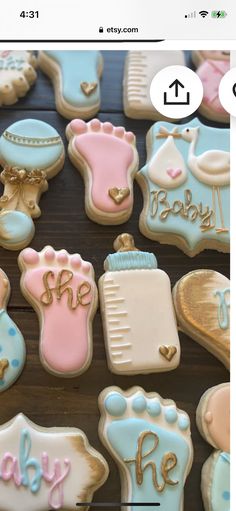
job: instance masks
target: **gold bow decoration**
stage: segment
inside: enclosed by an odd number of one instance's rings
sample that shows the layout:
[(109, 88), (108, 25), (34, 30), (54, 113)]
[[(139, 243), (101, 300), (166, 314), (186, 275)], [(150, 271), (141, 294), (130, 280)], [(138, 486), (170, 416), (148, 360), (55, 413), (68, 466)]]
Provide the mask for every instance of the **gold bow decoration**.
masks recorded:
[(162, 125), (159, 129), (159, 131), (156, 136), (156, 138), (167, 138), (170, 136), (172, 136), (174, 138), (182, 138), (181, 132), (180, 134), (178, 131), (178, 127), (174, 127), (172, 131), (168, 131), (168, 129), (163, 126)]
[(26, 201), (24, 190), (24, 185), (30, 185), (36, 187), (42, 187), (47, 183), (46, 174), (43, 170), (38, 169), (34, 169), (30, 171), (16, 167), (6, 166), (1, 174), (1, 179), (4, 184), (8, 184), (14, 187), (12, 194), (9, 196), (5, 194), (0, 197), (0, 207), (4, 208), (4, 206), (9, 204), (17, 195), (18, 197), (18, 204), (21, 199), (23, 203), (28, 209), (33, 210), (37, 203), (33, 200)]

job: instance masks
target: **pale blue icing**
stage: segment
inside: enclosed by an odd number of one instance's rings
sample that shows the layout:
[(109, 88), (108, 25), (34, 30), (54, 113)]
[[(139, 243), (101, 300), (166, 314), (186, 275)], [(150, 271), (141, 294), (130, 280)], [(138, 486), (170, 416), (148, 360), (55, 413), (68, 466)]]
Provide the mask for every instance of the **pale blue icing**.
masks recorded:
[(34, 224), (31, 217), (22, 212), (18, 211), (3, 211), (0, 215), (0, 246), (11, 249), (15, 245), (19, 245), (19, 248), (23, 248), (30, 242), (33, 237), (35, 230)]
[[(199, 242), (205, 239), (217, 240), (228, 244), (230, 237), (229, 232), (217, 233), (214, 229), (202, 232), (199, 227), (200, 223), (198, 218), (193, 223), (179, 216), (181, 215), (175, 215), (169, 214), (168, 218), (162, 221), (158, 218), (158, 214), (152, 218), (150, 208), (150, 202), (148, 202), (148, 214), (145, 213), (145, 220), (148, 230), (154, 233), (174, 233), (183, 237), (186, 241), (190, 249), (194, 249)], [(187, 179), (182, 185), (175, 189), (168, 189), (167, 198), (171, 205), (176, 200), (180, 200), (184, 202), (184, 192), (187, 188), (192, 191), (193, 202), (196, 204), (202, 202), (204, 207), (208, 205), (212, 210), (212, 187), (198, 181), (187, 166), (189, 148), (190, 144), (181, 138), (175, 138), (174, 143), (183, 156), (187, 167)], [(195, 153), (199, 155), (208, 150), (214, 149), (219, 150), (229, 151), (230, 138), (228, 129), (218, 129), (205, 126), (196, 118), (187, 124), (179, 125), (178, 130), (180, 134), (185, 128), (192, 127), (199, 127), (199, 135)], [(155, 138), (161, 126), (165, 127), (170, 131), (174, 129), (174, 124), (163, 122), (158, 122), (153, 125), (151, 133), (152, 141), (151, 145), (152, 149), (149, 159), (149, 162), (159, 147), (164, 143), (166, 139)], [(229, 197), (229, 186), (225, 186), (220, 188), (225, 227), (229, 228), (230, 223), (229, 216), (229, 208), (230, 204)], [(148, 162), (140, 171), (140, 173), (145, 179), (149, 200), (151, 191), (157, 191), (163, 188), (152, 182), (148, 175)], [(220, 227), (219, 209), (217, 206), (216, 217), (216, 225)], [(165, 208), (161, 205), (159, 211)]]
[(108, 255), (105, 261), (106, 268), (110, 271), (128, 270), (135, 269), (157, 269), (157, 262), (156, 258), (154, 254), (148, 252), (136, 251), (120, 252)]
[[(43, 52), (49, 57), (55, 61), (60, 66), (61, 74), (61, 78), (62, 94), (65, 101), (77, 107), (83, 107), (92, 106), (100, 101), (100, 87), (98, 75), (98, 71), (101, 61), (101, 55), (99, 51), (64, 51), (54, 51), (51, 50)], [(98, 83), (97, 87), (91, 95), (85, 95), (80, 86), (81, 82), (86, 82), (90, 83), (94, 82)]]
[(215, 296), (217, 296), (219, 300), (218, 309), (218, 322), (221, 329), (225, 330), (229, 328), (229, 321), (230, 317), (229, 312), (229, 301), (226, 301), (226, 295), (229, 295), (230, 291), (230, 288), (227, 288), (223, 290), (216, 290), (215, 292)]
[(159, 401), (155, 399), (156, 400), (153, 400), (147, 404), (147, 410), (150, 416), (155, 417), (159, 415), (160, 415), (161, 411), (161, 406)]
[(230, 457), (229, 453), (222, 452), (219, 455), (214, 466), (214, 471), (212, 477), (212, 511), (230, 511)]
[(176, 422), (178, 415), (177, 417), (177, 412), (175, 408), (174, 407), (170, 408), (172, 407), (168, 408), (165, 408), (165, 416), (166, 420), (168, 423), (172, 423)]
[(141, 413), (145, 411), (147, 406), (147, 404), (146, 400), (144, 396), (139, 396), (135, 398), (134, 399), (132, 403), (132, 409), (137, 413)]
[[(37, 143), (34, 147), (15, 143), (7, 139), (2, 135), (0, 138), (0, 160), (11, 166), (23, 167), (26, 170), (41, 169), (45, 169), (55, 164), (59, 158), (63, 155), (64, 147), (61, 139), (57, 144), (53, 145), (38, 146)], [(16, 122), (7, 128), (7, 131), (14, 135), (33, 138), (46, 139), (59, 136), (59, 135), (55, 128), (40, 120), (30, 119), (25, 119)]]
[(123, 415), (125, 412), (127, 407), (126, 400), (121, 394), (117, 393), (113, 393), (112, 395), (107, 397), (105, 401), (105, 407), (107, 411), (110, 415), (117, 416)]
[(178, 420), (178, 425), (180, 429), (184, 431), (185, 430), (190, 426), (190, 424), (189, 417), (184, 415), (179, 415)]
[(14, 383), (19, 376), (24, 366), (26, 353), (24, 339), (19, 329), (12, 320), (7, 313), (5, 309), (0, 309), (0, 359), (7, 359), (9, 363), (8, 367), (5, 371), (3, 379), (0, 379), (0, 392), (4, 391)]

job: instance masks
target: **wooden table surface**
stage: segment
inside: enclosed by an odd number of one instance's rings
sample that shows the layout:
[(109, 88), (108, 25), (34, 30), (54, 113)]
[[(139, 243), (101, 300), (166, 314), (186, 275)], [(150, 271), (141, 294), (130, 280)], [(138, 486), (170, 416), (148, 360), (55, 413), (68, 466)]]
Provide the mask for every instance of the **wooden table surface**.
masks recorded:
[[(98, 425), (99, 415), (97, 401), (98, 393), (107, 386), (116, 385), (126, 389), (134, 385), (140, 385), (147, 391), (155, 391), (165, 398), (171, 398), (176, 401), (178, 407), (190, 414), (194, 449), (194, 463), (185, 488), (185, 511), (203, 511), (200, 488), (200, 475), (202, 465), (213, 449), (202, 439), (196, 427), (195, 420), (196, 407), (202, 394), (210, 387), (228, 380), (230, 375), (220, 362), (187, 336), (180, 333), (182, 353), (180, 366), (176, 371), (145, 376), (118, 376), (110, 373), (107, 367), (100, 313), (96, 314), (94, 325), (94, 354), (92, 363), (88, 371), (78, 378), (70, 379), (58, 378), (47, 373), (43, 368), (39, 360), (38, 349), (39, 329), (37, 315), (22, 296), (19, 284), (20, 274), (17, 263), (17, 253), (0, 249), (0, 266), (7, 274), (11, 282), (12, 290), (8, 311), (23, 333), (27, 347), (27, 362), (22, 375), (13, 387), (0, 395), (1, 423), (8, 421), (18, 413), (23, 412), (34, 422), (45, 427), (56, 426), (71, 426), (81, 428), (86, 434), (91, 444), (105, 455), (110, 467), (110, 475), (105, 485), (94, 496), (96, 502), (120, 502), (120, 481), (116, 465), (98, 439)], [(40, 251), (45, 245), (51, 244), (55, 249), (65, 248), (70, 252), (79, 252), (85, 260), (91, 261), (95, 269), (96, 279), (103, 273), (103, 262), (108, 253), (112, 252), (113, 239), (121, 232), (130, 232), (135, 236), (136, 246), (141, 249), (154, 252), (157, 257), (159, 266), (169, 274), (172, 285), (185, 273), (198, 268), (207, 268), (216, 270), (229, 277), (229, 255), (207, 250), (191, 259), (174, 247), (153, 242), (145, 238), (139, 233), (138, 224), (139, 215), (142, 208), (142, 194), (135, 183), (135, 207), (131, 218), (125, 225), (104, 227), (91, 222), (86, 216), (84, 210), (84, 185), (79, 173), (66, 158), (64, 169), (49, 184), (49, 191), (42, 196), (40, 203), (42, 214), (35, 222), (36, 234), (30, 246)], [(123, 126), (136, 134), (141, 167), (145, 162), (145, 135), (152, 123), (144, 121), (131, 120), (125, 117), (122, 110), (122, 85), (123, 67), (125, 52), (104, 51), (105, 67), (102, 82), (102, 103), (99, 119)], [(0, 112), (0, 134), (15, 121), (25, 118), (36, 118), (47, 122), (56, 128), (62, 136), (67, 147), (64, 133), (67, 122), (55, 111), (54, 96), (50, 81), (38, 70), (38, 80), (27, 96), (11, 107), (2, 108)]]

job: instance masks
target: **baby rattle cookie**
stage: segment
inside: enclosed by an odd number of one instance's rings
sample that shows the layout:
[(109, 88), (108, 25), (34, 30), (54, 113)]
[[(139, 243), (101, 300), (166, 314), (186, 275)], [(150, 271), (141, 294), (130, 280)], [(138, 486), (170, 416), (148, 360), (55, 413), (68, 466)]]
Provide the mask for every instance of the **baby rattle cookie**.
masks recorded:
[(25, 364), (26, 352), (24, 339), (20, 331), (8, 314), (6, 309), (10, 294), (10, 284), (7, 276), (0, 268), (0, 392), (4, 391), (12, 385), (20, 375)]
[(197, 118), (184, 125), (175, 125), (163, 122), (154, 123), (147, 135), (147, 163), (135, 176), (141, 187), (144, 197), (144, 205), (139, 224), (141, 232), (149, 238), (164, 243), (175, 245), (192, 258), (204, 249), (215, 249), (222, 252), (229, 252), (229, 187), (230, 175), (229, 130), (225, 129), (211, 128), (203, 125)]
[(33, 237), (35, 229), (32, 219), (39, 217), (41, 213), (38, 203), (43, 192), (47, 191), (48, 187), (48, 180), (55, 176), (62, 168), (64, 164), (64, 146), (61, 138), (57, 131), (50, 125), (40, 120), (30, 119), (26, 119), (16, 122), (4, 131), (0, 138), (0, 163), (4, 169), (0, 175), (0, 179), (4, 186), (4, 192), (0, 200), (0, 241), (1, 245), (8, 249), (17, 250), (26, 247)]
[(215, 450), (203, 465), (201, 479), (201, 488), (204, 507), (206, 511), (230, 511), (230, 383), (224, 383), (211, 388), (204, 393), (199, 403), (196, 414), (197, 425), (200, 432), (203, 437)]
[(198, 342), (221, 361), (225, 365), (228, 370), (230, 367), (230, 280), (223, 275), (213, 270), (199, 269), (201, 270), (195, 270), (183, 276), (176, 284), (173, 290), (173, 296), (175, 309), (179, 326), (185, 333)]
[(85, 207), (88, 217), (95, 222), (104, 225), (112, 225), (124, 223), (128, 220), (132, 212), (133, 204), (133, 180), (138, 167), (139, 160), (136, 146), (135, 135), (131, 132), (126, 132), (123, 127), (115, 127), (109, 122), (101, 123), (98, 119), (94, 119), (87, 124), (81, 120), (77, 119), (70, 122), (66, 130), (66, 134), (69, 141), (68, 151), (71, 161), (80, 172), (84, 180), (85, 186)]
[(89, 262), (83, 261), (79, 254), (70, 254), (65, 250), (56, 251), (48, 245), (40, 253), (30, 248), (24, 249), (20, 254), (18, 260), (22, 273), (21, 280), (21, 290), (27, 301), (32, 305), (39, 317), (40, 329), (40, 357), (43, 365), (47, 371), (58, 376), (67, 377), (77, 376), (87, 370), (92, 360), (92, 321), (97, 308), (97, 290), (94, 278), (94, 271), (92, 266)]
[(147, 502), (149, 511), (156, 511), (158, 502), (164, 511), (183, 511), (184, 484), (191, 468), (193, 459), (193, 451), (191, 437), (189, 416), (183, 411), (178, 409), (173, 401), (169, 399), (162, 399), (160, 395), (154, 392), (146, 393), (139, 387), (134, 387), (125, 392), (117, 387), (108, 387), (99, 395), (99, 405), (101, 413), (101, 419), (99, 425), (99, 434), (102, 441), (117, 464), (120, 472), (121, 482), (121, 501), (128, 503), (122, 509), (126, 511), (147, 511)]
[(87, 119), (92, 117), (98, 112), (100, 105), (100, 79), (103, 69), (103, 59), (100, 51), (78, 51), (74, 50), (70, 51), (55, 51), (49, 50), (39, 52), (39, 64), (41, 68), (51, 79), (53, 83), (55, 95), (56, 107), (59, 113), (64, 117), (68, 119), (78, 118)]
[(0, 464), (1, 468), (0, 481), (0, 511), (35, 511), (62, 510), (75, 511), (78, 505), (82, 511), (87, 511), (90, 505), (82, 504), (92, 500), (94, 492), (106, 481), (109, 471), (107, 463), (101, 454), (90, 446), (84, 433), (77, 428), (61, 427), (55, 427), (47, 428), (36, 425), (21, 413), (13, 419), (0, 427)]
[(180, 346), (169, 277), (163, 270), (157, 269), (157, 261), (155, 256), (151, 253), (140, 251), (135, 247), (133, 237), (128, 234), (122, 234), (115, 239), (114, 246), (116, 253), (108, 255), (104, 263), (105, 273), (99, 280), (100, 308), (103, 321), (104, 335), (109, 369), (115, 374), (133, 374), (169, 371), (174, 369), (178, 366), (180, 359)]
[(150, 89), (151, 83), (155, 75), (165, 67), (173, 65), (185, 65), (184, 55), (183, 51), (178, 51), (129, 51), (126, 58), (124, 75), (123, 92), (123, 96), (124, 110), (127, 117), (138, 119), (162, 120), (165, 117), (155, 109), (150, 98)]
[(37, 78), (37, 75), (35, 70), (37, 63), (36, 57), (29, 51), (0, 51), (0, 106), (7, 105), (11, 105), (17, 102), (19, 98), (24, 97)]
[(205, 51), (199, 52), (192, 51), (192, 59), (197, 68), (196, 72), (203, 84), (203, 99), (199, 109), (199, 113), (209, 120), (218, 122), (229, 123), (230, 119), (228, 112), (226, 112), (221, 103), (219, 97), (219, 86), (222, 78), (230, 70), (230, 52), (210, 51)]

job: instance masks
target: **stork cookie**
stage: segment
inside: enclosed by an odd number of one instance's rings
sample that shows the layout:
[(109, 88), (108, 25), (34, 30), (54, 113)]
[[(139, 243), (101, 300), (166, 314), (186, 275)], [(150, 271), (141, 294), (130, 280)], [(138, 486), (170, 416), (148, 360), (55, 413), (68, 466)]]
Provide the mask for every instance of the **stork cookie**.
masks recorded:
[(22, 272), (21, 287), (24, 296), (35, 309), (39, 317), (40, 325), (40, 358), (46, 370), (59, 376), (70, 377), (77, 376), (86, 370), (91, 363), (92, 355), (92, 321), (97, 308), (97, 290), (94, 278), (93, 266), (88, 262), (83, 261), (79, 254), (70, 255), (66, 250), (54, 251), (53, 247), (48, 246), (39, 252), (29, 248), (22, 251), (19, 256), (19, 266)]
[(202, 102), (199, 108), (199, 113), (210, 120), (226, 123), (230, 121), (230, 116), (224, 109), (219, 98), (219, 87), (222, 77), (230, 70), (230, 52), (226, 51), (192, 51), (192, 57), (193, 61), (196, 65), (197, 69), (197, 74), (202, 81), (204, 93)]
[(102, 441), (119, 467), (121, 479), (121, 501), (129, 503), (123, 507), (124, 511), (147, 511), (147, 503), (149, 511), (156, 511), (158, 505), (165, 511), (183, 511), (183, 495), (185, 482), (192, 465), (193, 455), (189, 418), (187, 414), (176, 407), (174, 401), (167, 399), (162, 399), (158, 393), (145, 393), (141, 387), (135, 387), (125, 392), (116, 387), (109, 387), (102, 392), (99, 397), (99, 404), (101, 412), (101, 418), (99, 426), (99, 434)]
[(123, 96), (124, 110), (126, 115), (131, 118), (140, 119), (160, 120), (164, 118), (162, 114), (155, 109), (150, 98), (150, 88), (152, 80), (157, 73), (167, 66), (176, 65), (185, 65), (184, 52), (175, 50), (176, 51), (129, 51), (126, 59), (124, 75)]
[(103, 60), (100, 51), (78, 51), (74, 50), (70, 51), (61, 51), (49, 50), (39, 52), (39, 64), (41, 68), (51, 79), (53, 83), (55, 94), (56, 108), (61, 115), (68, 119), (72, 119), (78, 117), (85, 119), (91, 118), (98, 112), (100, 105), (100, 78), (103, 68)]
[(196, 416), (198, 429), (205, 440), (214, 447), (215, 451), (213, 453), (204, 464), (202, 470), (201, 487), (204, 506), (206, 511), (230, 511), (230, 383), (224, 383), (207, 390), (203, 395), (197, 409)]
[(33, 511), (62, 510), (74, 511), (79, 504), (81, 511), (87, 511), (90, 506), (82, 503), (91, 501), (93, 494), (106, 480), (109, 470), (106, 462), (100, 453), (91, 447), (84, 433), (80, 429), (59, 427), (45, 428), (36, 425), (23, 415), (19, 414), (14, 419), (0, 427), (0, 511)]
[(69, 142), (68, 153), (72, 162), (80, 172), (85, 182), (85, 207), (88, 217), (92, 220), (100, 224), (110, 224), (112, 225), (124, 223), (128, 220), (131, 214), (133, 206), (133, 179), (138, 167), (138, 154), (136, 148), (135, 137), (132, 132), (125, 132), (124, 128), (120, 127), (115, 127), (109, 122), (101, 123), (98, 119), (94, 119), (87, 124), (83, 121), (78, 119), (73, 121), (67, 126), (66, 133)]
[(230, 284), (229, 279), (216, 271), (203, 269), (201, 270), (195, 270), (183, 276), (176, 284), (173, 290), (173, 294), (174, 302), (178, 323), (181, 329), (191, 337), (198, 342), (215, 356), (229, 369), (230, 365)]
[(19, 98), (24, 97), (37, 78), (37, 75), (35, 70), (37, 61), (35, 56), (29, 51), (0, 51), (0, 106), (13, 104), (17, 102)]
[(157, 269), (157, 261), (154, 254), (140, 251), (135, 248), (133, 237), (128, 234), (122, 234), (115, 240), (114, 247), (117, 253), (108, 255), (104, 263), (105, 273), (99, 280), (100, 303), (103, 322), (108, 364), (111, 371), (118, 374), (133, 374), (159, 372), (173, 370), (178, 366), (180, 358), (180, 347), (171, 291), (170, 281), (168, 276), (163, 270)]
[(26, 351), (23, 337), (20, 331), (8, 314), (6, 309), (10, 294), (10, 284), (6, 274), (0, 269), (0, 392), (4, 391), (12, 385), (16, 381), (23, 369), (25, 362)]
[(41, 213), (38, 203), (42, 193), (48, 189), (48, 184), (47, 180), (53, 177), (62, 169), (64, 162), (64, 148), (61, 137), (53, 127), (43, 121), (32, 119), (24, 119), (26, 120), (18, 121), (5, 130), (0, 138), (0, 160), (3, 170), (0, 175), (0, 179), (4, 185), (4, 193), (0, 199), (0, 244), (4, 247), (13, 250), (18, 250), (26, 246), (32, 239), (35, 231), (32, 219), (39, 217)]
[(229, 130), (212, 128), (202, 125), (197, 118), (187, 124), (179, 126), (163, 122), (154, 124), (147, 134), (147, 164), (135, 175), (144, 193), (144, 206), (140, 219), (140, 230), (145, 236), (163, 243), (176, 245), (191, 257), (208, 248), (224, 252), (229, 252), (229, 191), (230, 169), (229, 138)]

